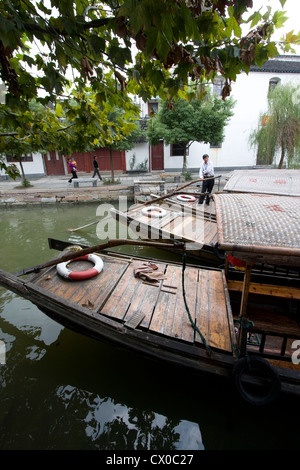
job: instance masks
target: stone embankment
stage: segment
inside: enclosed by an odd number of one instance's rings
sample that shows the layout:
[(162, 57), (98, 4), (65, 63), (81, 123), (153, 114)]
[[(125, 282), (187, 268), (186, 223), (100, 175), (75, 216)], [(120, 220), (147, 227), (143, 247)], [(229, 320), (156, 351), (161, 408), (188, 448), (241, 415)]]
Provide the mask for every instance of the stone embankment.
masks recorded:
[(17, 205), (38, 204), (61, 203), (72, 203), (95, 202), (103, 200), (117, 200), (119, 196), (123, 195), (133, 199), (133, 187), (121, 185), (111, 185), (108, 187), (103, 186), (95, 188), (86, 187), (76, 188), (41, 189), (29, 188), (9, 190), (0, 190), (0, 205)]
[(69, 183), (65, 177), (44, 177), (36, 179), (31, 178), (29, 187), (23, 187), (20, 181), (15, 181), (9, 180), (0, 182), (0, 206), (25, 206), (29, 204), (44, 205), (56, 203), (64, 204), (65, 203), (80, 203), (95, 202), (105, 200), (118, 200), (119, 196), (126, 196), (133, 199), (133, 182), (129, 181), (125, 184), (104, 184), (98, 180), (96, 188), (90, 183), (82, 183), (78, 188), (74, 188), (73, 183)]

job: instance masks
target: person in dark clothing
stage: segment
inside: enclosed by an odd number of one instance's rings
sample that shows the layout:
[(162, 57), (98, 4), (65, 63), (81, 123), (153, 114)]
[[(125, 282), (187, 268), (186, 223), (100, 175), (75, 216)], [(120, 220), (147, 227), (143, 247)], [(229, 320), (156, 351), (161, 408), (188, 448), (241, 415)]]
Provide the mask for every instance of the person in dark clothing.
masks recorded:
[(203, 179), (202, 188), (202, 193), (199, 199), (198, 204), (203, 204), (204, 199), (206, 198), (206, 204), (209, 205), (210, 195), (212, 191), (214, 184), (214, 179), (210, 179), (214, 177), (214, 168), (212, 162), (209, 161), (209, 156), (205, 153), (202, 158), (203, 158), (203, 163), (199, 171), (199, 175), (200, 179)]
[(69, 180), (68, 182), (71, 183), (74, 178), (78, 178), (77, 173), (76, 162), (70, 158), (68, 160), (68, 165), (70, 170), (72, 174), (72, 176)]
[(94, 156), (93, 164), (94, 168), (93, 179), (97, 173), (97, 176), (98, 174), (100, 180), (102, 181), (102, 178), (100, 174), (97, 160), (97, 156)]

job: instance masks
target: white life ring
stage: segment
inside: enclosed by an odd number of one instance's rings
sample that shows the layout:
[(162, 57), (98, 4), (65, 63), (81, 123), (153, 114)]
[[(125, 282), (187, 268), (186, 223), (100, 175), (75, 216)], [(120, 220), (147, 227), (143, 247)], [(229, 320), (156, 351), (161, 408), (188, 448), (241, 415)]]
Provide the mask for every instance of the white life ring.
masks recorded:
[(150, 206), (142, 209), (143, 216), (144, 215), (145, 215), (149, 217), (164, 217), (166, 214), (166, 210), (160, 207), (156, 206)]
[(177, 199), (184, 202), (194, 202), (196, 199), (196, 197), (192, 195), (191, 195), (182, 194), (177, 196)]
[[(57, 270), (58, 274), (67, 279), (76, 280), (81, 280), (88, 279), (95, 276), (101, 272), (103, 268), (103, 263), (102, 259), (98, 256), (93, 254), (89, 254), (64, 262), (57, 264)], [(90, 261), (94, 263), (94, 267), (85, 271), (72, 271), (67, 268), (67, 265), (72, 261), (76, 261), (79, 260), (85, 260)]]

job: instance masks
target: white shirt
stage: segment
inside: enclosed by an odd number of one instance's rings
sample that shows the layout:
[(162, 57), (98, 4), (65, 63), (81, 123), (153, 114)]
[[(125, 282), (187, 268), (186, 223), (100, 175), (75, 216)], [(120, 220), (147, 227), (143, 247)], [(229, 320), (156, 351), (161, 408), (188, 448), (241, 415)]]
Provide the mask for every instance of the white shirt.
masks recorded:
[(214, 177), (214, 168), (212, 163), (209, 159), (207, 163), (202, 163), (204, 164), (200, 167), (199, 174), (200, 179), (203, 179), (204, 175), (210, 177)]

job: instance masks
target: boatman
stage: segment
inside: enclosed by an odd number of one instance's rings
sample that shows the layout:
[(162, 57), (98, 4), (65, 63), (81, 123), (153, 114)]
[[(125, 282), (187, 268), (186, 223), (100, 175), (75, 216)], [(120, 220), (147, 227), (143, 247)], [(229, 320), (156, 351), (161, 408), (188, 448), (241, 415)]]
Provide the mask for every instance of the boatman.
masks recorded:
[(205, 153), (202, 158), (203, 158), (203, 163), (201, 167), (200, 166), (199, 175), (200, 179), (203, 179), (202, 189), (202, 193), (199, 199), (198, 204), (203, 204), (204, 199), (206, 198), (206, 204), (209, 205), (210, 199), (210, 194), (212, 191), (214, 184), (214, 179), (212, 179), (214, 176), (214, 168), (212, 163), (209, 159), (209, 156)]

